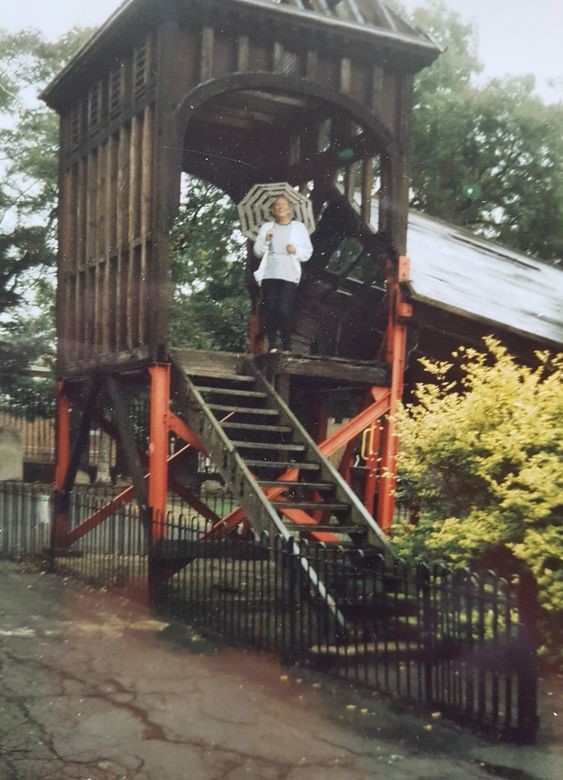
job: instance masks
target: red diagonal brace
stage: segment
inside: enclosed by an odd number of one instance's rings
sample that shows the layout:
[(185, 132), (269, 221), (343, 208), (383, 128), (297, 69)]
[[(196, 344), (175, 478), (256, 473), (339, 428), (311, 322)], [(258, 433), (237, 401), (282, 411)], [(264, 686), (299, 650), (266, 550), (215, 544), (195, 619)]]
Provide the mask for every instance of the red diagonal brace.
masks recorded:
[[(134, 495), (132, 486), (127, 488), (85, 520), (65, 537), (63, 546), (69, 546), (102, 523), (110, 516), (119, 509), (120, 506), (133, 500)], [(168, 464), (172, 462), (194, 446), (191, 442), (183, 447), (167, 459)], [(171, 425), (171, 430), (184, 439), (183, 432), (187, 434), (191, 430), (186, 424), (185, 428), (177, 429)], [(221, 419), (221, 422), (228, 420), (234, 413), (230, 413)], [(183, 422), (174, 415), (171, 416), (176, 420)], [(150, 472), (145, 475), (145, 480), (150, 476)], [(179, 433), (181, 429), (183, 433)]]

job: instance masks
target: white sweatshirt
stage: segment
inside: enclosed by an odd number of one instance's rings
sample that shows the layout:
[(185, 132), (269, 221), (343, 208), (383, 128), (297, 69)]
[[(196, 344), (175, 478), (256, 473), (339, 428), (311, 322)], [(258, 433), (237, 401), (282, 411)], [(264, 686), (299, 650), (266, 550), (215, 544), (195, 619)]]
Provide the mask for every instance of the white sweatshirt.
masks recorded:
[[(254, 245), (254, 253), (258, 258), (262, 258), (268, 248), (266, 237), (267, 232), (273, 229), (274, 234), (265, 263), (263, 279), (280, 279), (298, 284), (301, 277), (301, 263), (306, 262), (311, 256), (313, 249), (307, 229), (303, 223), (297, 220), (293, 220), (288, 225), (279, 224), (274, 221), (267, 222), (262, 225)], [(285, 247), (289, 244), (293, 244), (296, 250), (296, 254), (288, 254)]]

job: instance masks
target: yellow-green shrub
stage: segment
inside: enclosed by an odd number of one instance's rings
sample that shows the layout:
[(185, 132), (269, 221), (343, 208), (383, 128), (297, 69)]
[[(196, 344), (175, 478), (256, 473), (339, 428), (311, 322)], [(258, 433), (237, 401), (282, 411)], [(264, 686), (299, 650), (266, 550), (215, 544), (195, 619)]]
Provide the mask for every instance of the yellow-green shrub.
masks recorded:
[(556, 651), (558, 628), (563, 622), (563, 524), (563, 356), (537, 352), (535, 367), (519, 365), (499, 342), (489, 337), (484, 351), (460, 348), (453, 356), (453, 363), (423, 362), (434, 382), (417, 386), (414, 402), (404, 407), (399, 414), (399, 494), (418, 510), (418, 525), (397, 525), (393, 532), (393, 540), (400, 553), (410, 559), (445, 560), (455, 564), (471, 564), (492, 547), (503, 546), (535, 574), (539, 587), (543, 632), (552, 659)]

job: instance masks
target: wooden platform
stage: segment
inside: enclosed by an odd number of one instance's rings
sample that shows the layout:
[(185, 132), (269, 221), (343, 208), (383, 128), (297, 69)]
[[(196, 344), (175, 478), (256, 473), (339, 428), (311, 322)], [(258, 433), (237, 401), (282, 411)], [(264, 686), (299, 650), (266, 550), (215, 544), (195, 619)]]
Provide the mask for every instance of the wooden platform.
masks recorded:
[(170, 356), (188, 374), (202, 376), (223, 376), (243, 371), (244, 362), (250, 358), (254, 360), (261, 371), (270, 378), (278, 376), (297, 376), (367, 385), (389, 386), (388, 368), (383, 361), (354, 361), (340, 358), (297, 354), (283, 351), (253, 357), (243, 353), (237, 353), (184, 349), (170, 349)]

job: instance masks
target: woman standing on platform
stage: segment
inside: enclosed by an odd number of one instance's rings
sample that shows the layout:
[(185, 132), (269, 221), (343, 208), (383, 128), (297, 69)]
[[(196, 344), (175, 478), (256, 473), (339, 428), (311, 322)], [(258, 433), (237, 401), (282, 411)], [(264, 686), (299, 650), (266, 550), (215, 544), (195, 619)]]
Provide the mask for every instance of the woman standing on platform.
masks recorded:
[(308, 231), (304, 224), (298, 220), (293, 219), (291, 203), (285, 196), (277, 196), (272, 205), (272, 214), (275, 220), (264, 223), (261, 227), (254, 246), (254, 252), (257, 257), (262, 259), (258, 270), (255, 274), (256, 280), (262, 288), (264, 324), (270, 353), (278, 350), (278, 333), (281, 337), (282, 350), (291, 350), (292, 310), (298, 285), (301, 278), (301, 264), (310, 258), (313, 250)]

